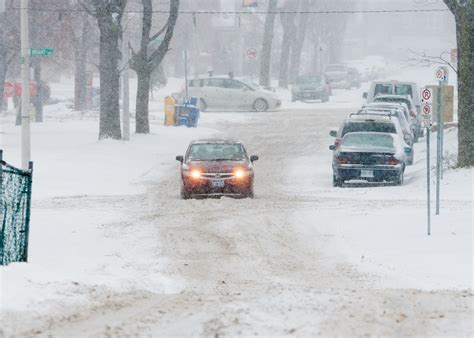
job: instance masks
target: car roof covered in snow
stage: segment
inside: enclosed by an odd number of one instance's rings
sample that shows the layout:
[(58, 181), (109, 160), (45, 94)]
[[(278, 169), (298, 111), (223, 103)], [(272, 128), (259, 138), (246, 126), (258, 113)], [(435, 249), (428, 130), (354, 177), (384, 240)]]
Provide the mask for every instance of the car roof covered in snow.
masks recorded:
[(354, 114), (351, 114), (346, 120), (346, 122), (388, 122), (391, 120), (390, 116), (386, 115), (374, 114), (363, 114), (358, 113)]
[(208, 138), (210, 139), (201, 139), (195, 140), (190, 143), (190, 145), (195, 144), (237, 144), (235, 143), (240, 144), (241, 142), (236, 140), (226, 139), (212, 138)]

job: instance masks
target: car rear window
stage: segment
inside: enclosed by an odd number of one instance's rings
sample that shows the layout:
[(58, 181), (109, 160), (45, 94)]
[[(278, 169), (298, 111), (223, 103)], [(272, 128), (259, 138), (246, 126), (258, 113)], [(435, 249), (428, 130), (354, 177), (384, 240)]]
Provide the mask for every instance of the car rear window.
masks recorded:
[(296, 81), (297, 84), (299, 85), (304, 84), (318, 84), (322, 82), (322, 77), (320, 76), (306, 76), (302, 77), (298, 77)]
[(399, 95), (408, 95), (411, 97), (413, 97), (412, 87), (411, 85), (403, 84), (397, 84), (394, 86), (395, 92), (394, 94)]
[(355, 132), (381, 132), (385, 133), (396, 134), (396, 129), (394, 123), (386, 122), (374, 122), (365, 121), (361, 122), (352, 122), (346, 123), (344, 127), (342, 133), (341, 137), (348, 133)]
[(346, 147), (360, 147), (391, 148), (395, 148), (393, 138), (390, 134), (376, 133), (350, 133), (345, 136), (342, 141), (342, 145)]
[(376, 84), (375, 88), (374, 89), (374, 96), (376, 96), (379, 94), (393, 94), (393, 86), (390, 84)]
[(378, 97), (373, 101), (378, 102), (388, 102), (405, 103), (411, 111), (411, 109), (412, 109), (410, 101), (404, 98), (390, 97)]

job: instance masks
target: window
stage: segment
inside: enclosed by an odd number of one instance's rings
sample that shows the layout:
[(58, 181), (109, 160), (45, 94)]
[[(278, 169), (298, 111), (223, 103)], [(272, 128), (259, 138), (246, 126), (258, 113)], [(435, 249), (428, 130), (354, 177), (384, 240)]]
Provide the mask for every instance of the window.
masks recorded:
[(342, 132), (342, 136), (348, 133), (353, 132), (379, 132), (395, 134), (396, 130), (394, 123), (372, 122), (350, 122), (345, 125)]
[(241, 82), (236, 80), (230, 79), (225, 79), (224, 82), (224, 86), (225, 88), (234, 89), (241, 89), (245, 87), (247, 87)]
[(384, 148), (388, 148), (393, 149), (394, 145), (393, 136), (381, 133), (367, 133), (369, 134), (361, 133), (362, 134), (356, 133), (356, 134), (352, 133), (345, 136), (342, 141), (342, 144), (347, 147), (367, 147)]
[(379, 94), (392, 94), (392, 85), (390, 84), (376, 84), (374, 91), (374, 96), (376, 96)]
[(242, 145), (237, 143), (236, 144), (228, 143), (204, 143), (202, 144), (195, 144), (191, 146), (188, 152), (188, 158), (193, 161), (214, 161), (218, 160), (227, 161), (240, 161), (246, 159), (246, 154), (244, 149)]
[(224, 87), (224, 79), (212, 78), (207, 80), (207, 86), (212, 87), (220, 87), (220, 88)]
[(412, 87), (411, 85), (401, 84), (397, 84), (394, 86), (395, 92), (394, 94), (401, 95), (408, 95), (413, 98)]

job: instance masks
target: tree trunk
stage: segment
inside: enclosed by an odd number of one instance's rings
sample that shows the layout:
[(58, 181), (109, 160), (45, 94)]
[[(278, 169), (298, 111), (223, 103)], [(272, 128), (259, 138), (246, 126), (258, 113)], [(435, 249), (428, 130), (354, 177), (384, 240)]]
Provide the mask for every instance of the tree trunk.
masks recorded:
[(81, 34), (80, 41), (80, 45), (75, 50), (76, 57), (75, 60), (75, 111), (82, 111), (87, 109), (87, 75), (86, 73), (87, 69), (86, 65), (87, 57), (87, 29), (88, 25), (87, 16), (84, 14), (83, 18)]
[(288, 72), (290, 56), (290, 52), (292, 47), (293, 42), (295, 33), (295, 23), (294, 25), (295, 13), (282, 13), (281, 16), (282, 25), (284, 30), (283, 35), (281, 50), (279, 76), (279, 87), (286, 88), (288, 87)]
[(120, 76), (118, 67), (121, 54), (119, 48), (119, 37), (120, 33), (115, 23), (108, 19), (104, 19), (102, 23), (99, 17), (100, 39), (100, 55), (99, 59), (100, 83), (100, 116), (99, 139), (106, 138), (121, 139), (120, 115), (119, 94), (119, 88)]
[[(297, 76), (299, 75), (300, 61), (306, 35), (306, 31), (308, 19), (308, 14), (301, 13), (299, 16), (299, 22), (295, 40), (292, 46), (291, 54), (290, 69), (290, 83), (293, 84)], [(308, 10), (309, 4), (308, 0), (304, 0), (301, 7), (301, 11), (303, 12)]]
[(35, 60), (34, 65), (34, 79), (36, 83), (37, 88), (36, 93), (36, 97), (32, 98), (32, 102), (35, 108), (36, 112), (36, 122), (43, 122), (43, 102), (42, 95), (43, 91), (41, 77), (41, 65), (40, 60)]
[(269, 0), (268, 11), (265, 20), (265, 27), (263, 40), (261, 57), (260, 74), (260, 86), (270, 86), (270, 79), (271, 57), (272, 45), (274, 33), (274, 24), (276, 16), (277, 0)]
[(4, 96), (3, 98), (4, 90), (4, 85), (6, 78), (8, 68), (7, 61), (7, 53), (6, 49), (2, 49), (0, 46), (0, 112), (3, 111), (4, 101)]
[(474, 166), (474, 5), (466, 5), (467, 8), (461, 9), (455, 14), (456, 18), (458, 57), (458, 123), (459, 127), (458, 134), (458, 166), (463, 167), (467, 167)]
[(150, 81), (150, 69), (144, 69), (137, 72), (137, 88), (136, 111), (136, 133), (141, 133), (146, 134), (150, 132), (149, 123), (149, 115), (148, 111), (149, 107)]

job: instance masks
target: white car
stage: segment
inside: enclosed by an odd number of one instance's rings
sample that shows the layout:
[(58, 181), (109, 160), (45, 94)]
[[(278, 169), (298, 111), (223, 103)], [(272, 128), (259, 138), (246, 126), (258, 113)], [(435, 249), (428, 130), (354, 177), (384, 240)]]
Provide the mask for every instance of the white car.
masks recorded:
[(240, 80), (222, 77), (212, 77), (201, 79), (188, 81), (188, 96), (199, 97), (199, 107), (202, 112), (208, 109), (220, 109), (251, 110), (260, 112), (277, 109), (281, 106), (281, 100), (274, 92), (260, 88), (244, 81)]

